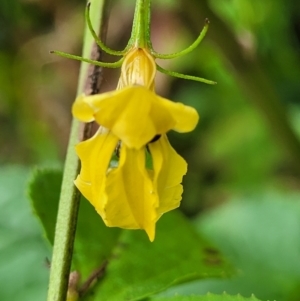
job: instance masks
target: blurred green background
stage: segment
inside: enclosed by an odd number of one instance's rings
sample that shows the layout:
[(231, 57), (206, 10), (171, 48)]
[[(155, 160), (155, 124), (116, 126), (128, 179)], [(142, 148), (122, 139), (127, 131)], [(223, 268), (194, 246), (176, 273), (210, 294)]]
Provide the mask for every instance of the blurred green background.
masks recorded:
[[(217, 81), (216, 87), (157, 74), (157, 92), (170, 99), (194, 106), (202, 118), (194, 132), (187, 134), (170, 133), (169, 137), (173, 146), (189, 162), (189, 170), (184, 179), (184, 194), (181, 208), (191, 219), (197, 229), (211, 239), (238, 269), (238, 275), (229, 280), (209, 280), (183, 285), (171, 290), (183, 293), (225, 292), (249, 296), (253, 293), (262, 300), (298, 300), (300, 291), (300, 60), (300, 2), (291, 0), (153, 0), (152, 33), (153, 45), (156, 51), (166, 53), (179, 51), (194, 40), (208, 17), (211, 23), (207, 36), (197, 49), (186, 57), (158, 63), (168, 69)], [(80, 55), (83, 35), (85, 1), (5, 0), (0, 2), (0, 197), (0, 300), (42, 300), (46, 293), (48, 269), (44, 259), (50, 256), (50, 248), (43, 240), (38, 223), (32, 215), (26, 195), (26, 185), (32, 169), (38, 165), (53, 168), (62, 167), (65, 156), (71, 120), (70, 107), (75, 97), (80, 63), (50, 55), (49, 51), (54, 49)], [(108, 2), (111, 8), (107, 44), (116, 49), (121, 49), (126, 45), (131, 29), (134, 1), (112, 0)], [(106, 70), (102, 91), (115, 89), (119, 70)]]

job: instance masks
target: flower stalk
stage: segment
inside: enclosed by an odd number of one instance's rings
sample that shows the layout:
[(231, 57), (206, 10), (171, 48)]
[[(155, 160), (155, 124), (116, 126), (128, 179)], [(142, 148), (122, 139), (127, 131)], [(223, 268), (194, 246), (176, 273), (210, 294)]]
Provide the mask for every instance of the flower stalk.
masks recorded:
[(137, 0), (133, 23), (132, 34), (129, 43), (130, 45), (133, 41), (134, 42), (136, 48), (147, 48), (149, 47), (150, 35), (150, 1), (148, 0)]

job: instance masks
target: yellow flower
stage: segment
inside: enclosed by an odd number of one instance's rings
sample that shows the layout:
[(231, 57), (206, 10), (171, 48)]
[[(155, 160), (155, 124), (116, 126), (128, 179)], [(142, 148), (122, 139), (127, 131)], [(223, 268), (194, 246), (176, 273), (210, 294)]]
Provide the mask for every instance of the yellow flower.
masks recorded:
[(138, 150), (129, 148), (125, 145), (121, 145), (119, 165), (113, 168), (109, 167), (112, 154), (118, 142), (118, 138), (106, 129), (100, 128), (96, 134), (90, 139), (79, 144), (76, 149), (82, 163), (82, 167), (80, 175), (76, 179), (75, 184), (82, 193), (91, 203), (95, 208), (107, 226), (114, 227), (119, 227), (127, 229), (144, 229), (152, 242), (154, 240), (155, 232), (155, 224), (162, 214), (173, 209), (178, 207), (181, 199), (182, 189), (181, 181), (183, 176), (186, 172), (187, 168), (186, 162), (180, 157), (170, 145), (165, 135), (156, 141), (149, 144), (149, 150), (153, 159), (153, 165), (151, 169), (146, 167), (146, 155), (147, 149), (144, 147)]
[[(134, 48), (126, 56), (123, 63), (117, 90), (97, 95), (87, 96), (82, 95), (77, 98), (73, 106), (73, 115), (84, 122), (96, 121), (101, 126), (93, 137), (77, 145), (76, 150), (82, 165), (80, 174), (76, 179), (75, 184), (84, 196), (90, 201), (102, 218), (107, 226), (131, 229), (144, 229), (152, 242), (155, 235), (155, 224), (162, 214), (179, 206), (183, 189), (180, 183), (187, 170), (187, 164), (175, 151), (170, 145), (165, 134), (171, 129), (181, 132), (187, 132), (193, 130), (198, 121), (198, 115), (194, 108), (170, 101), (155, 94), (154, 89), (154, 79), (156, 71), (155, 61), (146, 49)], [(113, 155), (117, 160), (113, 159)]]
[(84, 122), (90, 122), (96, 120), (97, 123), (109, 129), (130, 148), (140, 148), (145, 145), (156, 136), (167, 132), (172, 129), (181, 132), (188, 132), (193, 130), (198, 122), (199, 116), (194, 108), (170, 101), (155, 94), (154, 90), (154, 78), (156, 71), (156, 66), (154, 60), (146, 49), (142, 49), (134, 48), (126, 57), (122, 65), (121, 74), (117, 90), (111, 92), (89, 96), (79, 96), (76, 100), (73, 106), (73, 115)]
[(195, 76), (188, 75), (167, 70), (155, 63), (155, 59), (171, 59), (188, 54), (198, 46), (204, 37), (208, 29), (209, 21), (205, 19), (205, 24), (197, 39), (188, 47), (181, 51), (168, 54), (162, 54), (154, 51), (150, 38), (150, 0), (137, 0), (131, 35), (127, 45), (123, 50), (114, 50), (106, 46), (99, 38), (93, 27), (90, 15), (90, 2), (87, 6), (85, 14), (88, 28), (98, 47), (108, 54), (122, 57), (119, 60), (111, 63), (93, 60), (59, 51), (52, 51), (57, 55), (106, 68), (121, 68), (121, 74), (116, 91), (90, 96), (82, 95), (77, 98), (71, 111), (75, 117), (84, 122), (96, 121), (100, 126), (96, 134), (91, 138), (77, 145), (76, 150), (81, 162), (81, 171), (74, 183), (81, 192), (90, 202), (101, 216), (107, 226), (131, 229), (144, 229), (152, 242), (155, 235), (155, 224), (162, 214), (179, 206), (183, 189), (181, 183), (187, 169), (187, 164), (170, 145), (165, 134), (172, 129), (178, 132), (188, 132), (194, 129), (198, 121), (199, 117), (195, 109), (180, 103), (176, 103), (155, 94), (155, 76), (157, 70), (170, 76), (212, 84), (216, 82)]

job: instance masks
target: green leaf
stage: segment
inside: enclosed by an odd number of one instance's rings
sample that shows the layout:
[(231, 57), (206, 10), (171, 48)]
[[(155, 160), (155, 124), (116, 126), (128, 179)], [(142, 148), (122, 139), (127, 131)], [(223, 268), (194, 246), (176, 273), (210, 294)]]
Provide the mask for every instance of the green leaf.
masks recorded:
[(92, 300), (106, 301), (139, 300), (163, 290), (175, 284), (195, 279), (213, 277), (225, 277), (231, 270), (216, 249), (212, 248), (210, 244), (196, 233), (184, 216), (178, 211), (173, 211), (163, 216), (157, 225), (156, 240), (151, 244), (143, 231), (124, 231), (113, 251), (111, 258), (107, 267), (105, 277), (100, 283), (97, 291)]
[[(73, 261), (73, 269), (79, 271), (83, 280), (102, 264), (104, 260), (108, 258), (112, 249), (115, 244), (121, 229), (113, 228), (107, 228), (102, 221), (100, 217), (88, 201), (82, 198), (79, 211), (75, 241)], [(29, 193), (34, 210), (42, 225), (47, 239), (53, 245), (56, 218), (57, 214), (61, 183), (62, 179), (62, 170), (38, 169), (33, 173), (29, 186)]]
[(29, 173), (27, 168), (16, 166), (1, 166), (0, 173), (0, 254), (0, 281), (1, 285), (0, 294), (0, 300), (20, 300), (24, 301), (39, 300), (44, 300), (46, 296), (47, 283), (49, 272), (45, 259), (49, 256), (49, 252), (42, 238), (38, 223), (33, 216), (27, 199), (25, 193)]
[(104, 261), (108, 259), (111, 255), (112, 250), (117, 243), (120, 234), (122, 230), (118, 228), (110, 228), (106, 227), (100, 216), (99, 216), (94, 208), (87, 200), (82, 197), (79, 210), (75, 240), (73, 259), (73, 269), (79, 270), (83, 280), (85, 280), (91, 273), (102, 265)]
[(206, 234), (223, 252), (237, 268), (240, 272), (236, 277), (226, 280), (209, 280), (200, 283), (199, 281), (181, 288), (177, 288), (176, 292), (188, 294), (192, 291), (198, 294), (207, 292), (220, 293), (225, 290), (231, 294), (240, 293), (246, 295), (255, 294), (259, 299), (296, 300), (299, 294), (300, 272), (299, 252), (300, 248), (300, 194), (275, 191), (263, 191), (233, 199), (227, 204), (216, 209), (197, 221), (199, 231)]
[(58, 204), (62, 179), (62, 173), (60, 170), (40, 169), (36, 169), (33, 173), (32, 177), (29, 183), (29, 196), (31, 200), (31, 203), (35, 213), (39, 219), (42, 224), (44, 231), (45, 237), (47, 238), (51, 245), (53, 245), (54, 239), (54, 235), (56, 219), (58, 208)]
[[(122, 230), (117, 228), (107, 228), (101, 219), (89, 202), (82, 198), (80, 205), (73, 257), (73, 269), (79, 271), (83, 282), (98, 268), (102, 265), (105, 260), (109, 259), (104, 279), (100, 282), (99, 287), (93, 294), (93, 300), (119, 300), (137, 300), (151, 295), (179, 283), (201, 278), (216, 277), (226, 277), (232, 270), (218, 252), (204, 239), (198, 235), (186, 219), (178, 210), (164, 215), (158, 223), (156, 239), (152, 244), (143, 231)], [(62, 176), (62, 171), (44, 170), (36, 170), (30, 184), (30, 194), (35, 210), (41, 221), (48, 238), (53, 238), (59, 195), (60, 183)]]
[(195, 295), (189, 296), (182, 296), (178, 295), (171, 297), (154, 297), (149, 299), (149, 301), (260, 301), (256, 297), (252, 296), (249, 298), (244, 298), (243, 296), (239, 295), (232, 296), (225, 293), (221, 295), (217, 295), (208, 293), (207, 295), (203, 295), (199, 296)]

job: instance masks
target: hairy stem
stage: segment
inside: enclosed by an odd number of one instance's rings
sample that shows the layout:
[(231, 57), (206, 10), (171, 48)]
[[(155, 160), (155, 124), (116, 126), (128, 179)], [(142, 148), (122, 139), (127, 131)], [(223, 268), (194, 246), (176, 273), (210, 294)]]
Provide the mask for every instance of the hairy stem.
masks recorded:
[[(50, 277), (47, 301), (65, 301), (68, 287), (68, 283), (71, 265), (72, 256), (79, 204), (79, 199), (80, 195), (73, 182), (77, 175), (79, 170), (79, 161), (75, 152), (74, 146), (83, 139), (83, 137), (89, 135), (88, 127), (82, 129), (79, 122), (74, 119), (72, 123), (71, 131), (65, 164), (64, 173), (59, 204), (56, 226), (53, 250), (53, 254), (51, 264)], [(80, 73), (77, 94), (81, 94), (84, 90), (87, 95), (95, 92), (96, 70), (89, 68), (87, 64), (82, 63)], [(94, 42), (90, 33), (86, 27), (83, 45), (83, 56), (88, 57), (92, 56), (92, 59), (99, 59), (99, 52), (95, 50)], [(91, 18), (98, 29), (102, 23), (102, 17), (104, 9), (105, 0), (94, 0), (91, 12)], [(100, 73), (98, 72), (98, 78)]]

